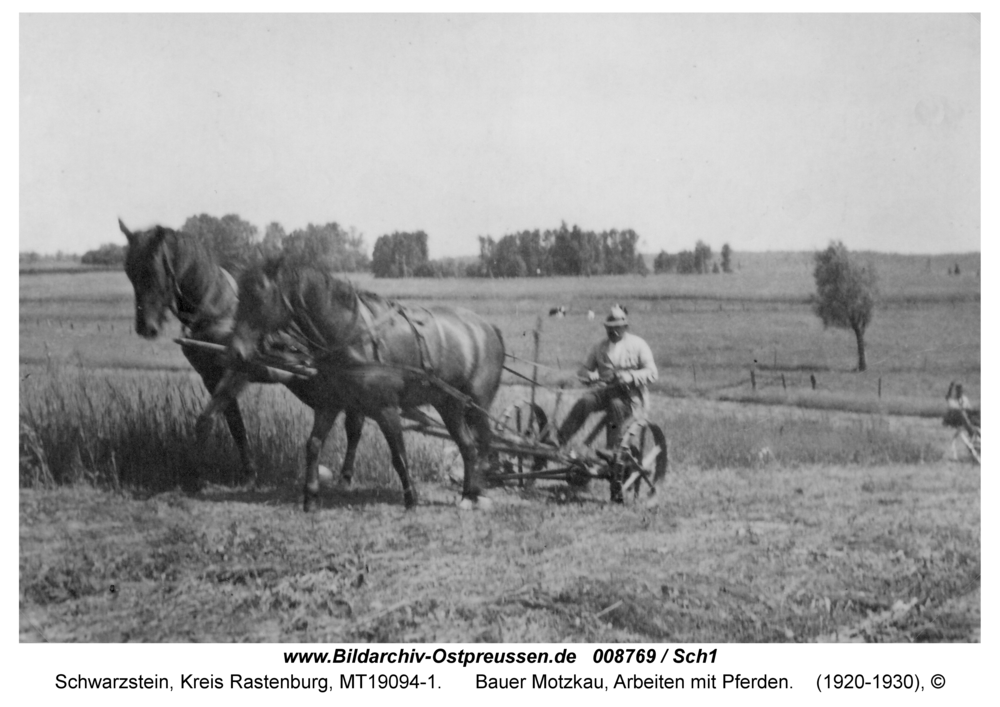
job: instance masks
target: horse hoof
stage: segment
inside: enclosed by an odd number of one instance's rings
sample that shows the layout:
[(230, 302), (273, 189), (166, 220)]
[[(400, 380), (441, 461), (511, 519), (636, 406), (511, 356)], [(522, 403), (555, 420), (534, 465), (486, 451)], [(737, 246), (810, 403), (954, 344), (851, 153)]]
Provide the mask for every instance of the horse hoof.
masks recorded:
[(338, 481), (337, 487), (341, 489), (349, 489), (352, 485), (352, 477), (348, 476), (341, 476)]
[(459, 502), (459, 509), (465, 511), (478, 510), (487, 511), (491, 510), (493, 503), (491, 499), (485, 496), (480, 496), (475, 499), (464, 497)]

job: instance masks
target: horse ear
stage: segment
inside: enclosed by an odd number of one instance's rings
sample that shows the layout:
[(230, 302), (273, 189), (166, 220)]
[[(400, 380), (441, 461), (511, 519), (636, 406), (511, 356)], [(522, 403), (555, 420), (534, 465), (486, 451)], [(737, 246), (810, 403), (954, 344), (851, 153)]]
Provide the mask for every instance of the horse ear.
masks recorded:
[(120, 229), (127, 239), (130, 245), (134, 242), (135, 236), (125, 225), (119, 217), (118, 221)]

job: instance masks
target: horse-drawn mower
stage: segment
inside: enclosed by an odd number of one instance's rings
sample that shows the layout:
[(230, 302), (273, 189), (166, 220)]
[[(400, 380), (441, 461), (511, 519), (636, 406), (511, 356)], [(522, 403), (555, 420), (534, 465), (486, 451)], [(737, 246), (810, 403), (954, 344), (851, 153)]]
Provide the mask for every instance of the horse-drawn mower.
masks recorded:
[[(634, 416), (626, 421), (616, 444), (610, 446), (599, 442), (609, 423), (607, 414), (601, 417), (585, 436), (580, 445), (561, 445), (556, 441), (555, 426), (541, 407), (532, 401), (526, 400), (509, 406), (494, 422), (488, 470), (484, 478), (490, 485), (523, 487), (538, 481), (562, 481), (574, 487), (583, 487), (596, 480), (609, 482), (611, 501), (622, 502), (629, 490), (637, 501), (643, 488), (647, 489), (647, 502), (651, 503), (655, 497), (657, 486), (666, 474), (668, 466), (668, 445), (661, 427), (642, 416)], [(279, 382), (287, 378), (308, 379), (318, 374), (307, 360), (290, 362), (287, 350), (278, 355), (261, 354), (250, 364), (258, 373)], [(410, 422), (401, 429), (444, 439), (452, 439), (443, 423), (420, 409), (409, 409), (400, 414)], [(226, 347), (190, 339), (175, 339), (183, 346), (223, 355)]]

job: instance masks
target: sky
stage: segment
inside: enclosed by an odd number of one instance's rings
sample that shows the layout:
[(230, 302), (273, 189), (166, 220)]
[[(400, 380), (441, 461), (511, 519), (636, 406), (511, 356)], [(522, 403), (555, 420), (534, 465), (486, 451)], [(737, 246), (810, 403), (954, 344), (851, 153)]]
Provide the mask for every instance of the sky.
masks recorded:
[(689, 250), (697, 240), (739, 250), (814, 250), (840, 239), (851, 249), (915, 253), (980, 251), (980, 19), (970, 14), (729, 15), (26, 15), (19, 22), (19, 250), (80, 253), (106, 242), (124, 242), (116, 219), (135, 229), (158, 223), (178, 229), (190, 215), (236, 213), (261, 229), (276, 220), (287, 230), (333, 221), (363, 233), (369, 249), (381, 234), (422, 229), (428, 234), (431, 257), (477, 254), (479, 237), (575, 224), (586, 230), (635, 228), (645, 252)]

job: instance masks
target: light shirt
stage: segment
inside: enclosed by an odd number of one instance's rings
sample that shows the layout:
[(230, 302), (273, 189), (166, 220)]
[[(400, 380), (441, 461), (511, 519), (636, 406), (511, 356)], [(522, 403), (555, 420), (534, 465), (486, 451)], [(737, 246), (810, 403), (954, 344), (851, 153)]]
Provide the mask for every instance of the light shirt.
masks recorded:
[(948, 409), (970, 410), (973, 408), (969, 399), (966, 395), (962, 394), (961, 396), (951, 397), (947, 399)]
[(629, 387), (629, 399), (643, 410), (648, 408), (648, 384), (657, 379), (658, 373), (651, 350), (647, 343), (638, 336), (625, 332), (619, 342), (613, 342), (606, 338), (596, 344), (591, 350), (578, 372), (578, 376), (586, 378), (589, 373), (596, 370), (601, 381), (612, 381), (616, 372), (630, 371), (634, 381)]

